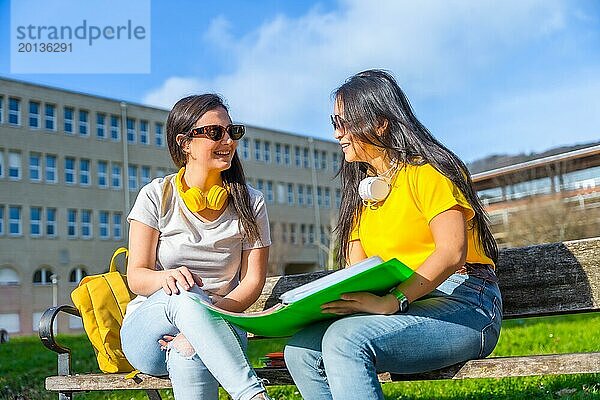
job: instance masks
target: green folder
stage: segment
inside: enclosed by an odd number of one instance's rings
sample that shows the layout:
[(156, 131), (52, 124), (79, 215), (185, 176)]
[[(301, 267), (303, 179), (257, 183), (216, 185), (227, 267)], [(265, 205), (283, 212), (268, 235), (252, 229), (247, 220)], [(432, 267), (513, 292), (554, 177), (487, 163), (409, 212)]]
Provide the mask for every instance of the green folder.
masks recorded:
[(209, 309), (212, 313), (219, 315), (233, 324), (253, 334), (270, 337), (279, 337), (290, 336), (304, 327), (317, 321), (340, 317), (333, 314), (321, 313), (321, 304), (340, 299), (341, 295), (345, 293), (365, 291), (381, 295), (411, 276), (414, 271), (395, 258), (385, 262), (375, 255), (348, 268), (334, 272), (321, 278), (286, 292), (280, 296), (281, 302), (266, 310), (260, 312), (246, 313), (235, 313), (219, 309), (208, 303), (191, 297), (199, 304)]

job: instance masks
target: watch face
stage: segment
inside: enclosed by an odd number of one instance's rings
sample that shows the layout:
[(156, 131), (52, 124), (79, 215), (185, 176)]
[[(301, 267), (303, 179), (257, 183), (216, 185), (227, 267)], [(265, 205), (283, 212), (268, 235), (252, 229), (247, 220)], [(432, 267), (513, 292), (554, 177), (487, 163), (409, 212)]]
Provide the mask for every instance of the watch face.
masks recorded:
[(399, 303), (399, 311), (401, 312), (405, 312), (408, 310), (409, 304), (408, 300), (405, 296)]

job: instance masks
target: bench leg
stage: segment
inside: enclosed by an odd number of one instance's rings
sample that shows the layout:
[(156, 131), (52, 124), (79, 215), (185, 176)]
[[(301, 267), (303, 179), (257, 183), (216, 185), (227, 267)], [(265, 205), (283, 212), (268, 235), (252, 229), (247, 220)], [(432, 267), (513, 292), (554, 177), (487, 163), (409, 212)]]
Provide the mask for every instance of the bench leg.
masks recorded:
[(154, 389), (147, 389), (146, 392), (149, 399), (150, 400), (162, 400), (162, 399), (158, 390)]
[(72, 400), (73, 396), (73, 393), (71, 392), (59, 392), (58, 395), (59, 400)]

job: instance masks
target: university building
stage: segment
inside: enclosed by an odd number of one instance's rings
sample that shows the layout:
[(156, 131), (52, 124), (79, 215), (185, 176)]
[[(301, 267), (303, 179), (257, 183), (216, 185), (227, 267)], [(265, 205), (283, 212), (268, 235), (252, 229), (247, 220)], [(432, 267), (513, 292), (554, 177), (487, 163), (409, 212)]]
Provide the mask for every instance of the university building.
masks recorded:
[(600, 236), (600, 144), (596, 143), (548, 152), (531, 159), (514, 162), (484, 171), (476, 172), (472, 175), (474, 184), (489, 214), (494, 235), (501, 247), (514, 247), (541, 243), (580, 239)]
[[(51, 305), (70, 303), (69, 294), (84, 275), (106, 272), (111, 255), (116, 248), (127, 245), (128, 226), (126, 218), (140, 188), (153, 179), (176, 171), (167, 150), (165, 126), (168, 110), (18, 81), (0, 78), (0, 328), (17, 335), (35, 332), (42, 312)], [(270, 251), (269, 273), (273, 275), (305, 272), (330, 266), (331, 229), (339, 207), (341, 194), (338, 181), (334, 177), (342, 159), (338, 143), (247, 125), (247, 134), (238, 144), (238, 153), (242, 160), (249, 183), (264, 193), (269, 214), (273, 244)], [(82, 329), (78, 318), (58, 322), (60, 332)]]

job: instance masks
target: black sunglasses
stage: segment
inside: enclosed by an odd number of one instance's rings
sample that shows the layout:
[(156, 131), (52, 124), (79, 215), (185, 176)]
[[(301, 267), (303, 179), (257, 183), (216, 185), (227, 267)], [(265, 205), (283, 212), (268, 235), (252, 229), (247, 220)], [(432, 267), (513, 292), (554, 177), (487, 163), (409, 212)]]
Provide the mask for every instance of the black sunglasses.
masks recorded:
[(330, 115), (331, 122), (334, 130), (339, 130), (340, 132), (344, 132), (345, 130), (345, 122), (341, 116), (336, 114), (331, 114), (333, 115)]
[(199, 137), (203, 135), (214, 141), (218, 141), (222, 139), (226, 131), (232, 140), (238, 140), (243, 137), (246, 131), (246, 127), (244, 125), (236, 124), (237, 125), (231, 124), (226, 127), (219, 125), (209, 125), (201, 127), (191, 129), (188, 135), (193, 138), (194, 137)]

